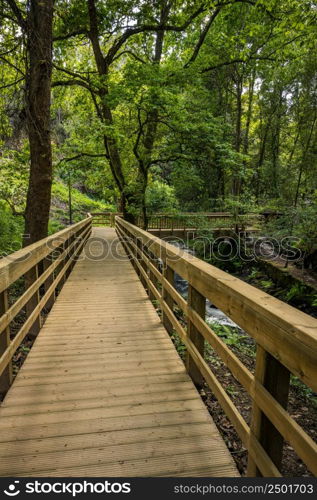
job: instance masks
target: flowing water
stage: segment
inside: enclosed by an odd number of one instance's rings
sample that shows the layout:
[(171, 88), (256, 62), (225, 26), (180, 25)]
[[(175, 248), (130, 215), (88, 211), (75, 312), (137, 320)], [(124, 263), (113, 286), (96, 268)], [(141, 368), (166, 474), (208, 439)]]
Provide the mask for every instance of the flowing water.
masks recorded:
[[(209, 322), (214, 322), (218, 324), (233, 327), (239, 328), (237, 324), (233, 322), (230, 318), (215, 306), (208, 300), (206, 302), (206, 320)], [(182, 277), (175, 273), (174, 285), (178, 292), (185, 298), (187, 298), (188, 290), (188, 282), (182, 278)], [(172, 241), (168, 242), (184, 250), (193, 255), (194, 253), (192, 250), (185, 246), (185, 244), (179, 241)]]

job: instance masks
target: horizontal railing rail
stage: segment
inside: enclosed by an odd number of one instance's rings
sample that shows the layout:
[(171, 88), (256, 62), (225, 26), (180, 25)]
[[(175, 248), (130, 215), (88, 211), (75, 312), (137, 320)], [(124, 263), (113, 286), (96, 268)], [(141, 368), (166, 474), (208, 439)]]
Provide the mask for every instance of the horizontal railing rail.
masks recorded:
[[(148, 229), (185, 229), (193, 227), (196, 227), (200, 220), (209, 221), (230, 219), (232, 217), (231, 214), (227, 213), (199, 214), (195, 213), (183, 213), (179, 214), (148, 214)], [(140, 216), (137, 221), (137, 225), (140, 227), (144, 227), (143, 218)]]
[[(317, 320), (302, 312), (191, 255), (182, 249), (177, 248), (116, 216), (116, 230), (142, 282), (152, 299), (156, 300), (162, 312), (162, 320), (169, 333), (176, 332), (187, 348), (187, 370), (195, 383), (200, 385), (205, 381), (217, 399), (248, 451), (248, 475), (279, 476), (283, 450), (284, 439), (288, 442), (313, 474), (317, 474), (317, 444), (287, 412), (290, 373), (294, 374), (313, 391), (317, 391)], [(205, 321), (206, 298), (220, 309), (253, 338), (256, 344), (256, 366), (253, 374)], [(253, 400), (250, 426), (244, 419), (204, 358), (204, 348), (206, 341)], [(186, 300), (179, 294), (174, 285), (175, 272), (188, 282), (188, 299)], [(174, 306), (181, 310), (187, 326), (175, 315)]]
[[(190, 213), (168, 214), (150, 214), (147, 218), (147, 229), (150, 230), (190, 230), (205, 229), (230, 229), (236, 232), (244, 230), (251, 227), (259, 221), (261, 217), (257, 214), (240, 214), (236, 216), (227, 212), (216, 212), (214, 213)], [(138, 216), (136, 224), (138, 226), (144, 228), (143, 216)]]
[[(215, 221), (218, 221), (217, 227), (222, 228), (227, 228), (241, 231), (259, 219), (258, 214), (246, 214), (240, 215), (236, 218), (231, 214), (227, 212), (216, 212), (212, 213), (193, 213), (165, 214), (161, 213), (151, 214), (147, 215), (147, 230), (179, 230), (196, 229), (204, 225), (212, 227), (215, 225)], [(122, 213), (114, 212), (95, 212), (90, 214), (93, 218), (93, 226), (106, 226), (115, 227), (115, 216), (122, 216)], [(144, 221), (142, 216), (137, 216), (136, 221), (136, 225), (140, 227), (144, 227)]]
[[(12, 359), (14, 354), (28, 334), (36, 337), (41, 327), (42, 320), (41, 316), (43, 311), (51, 308), (56, 297), (71, 271), (91, 232), (92, 220), (91, 216), (50, 236), (11, 254), (0, 260), (0, 393), (5, 395), (12, 382)], [(12, 324), (21, 312), (24, 312), (23, 321), (19, 321), (19, 328), (12, 332)], [(11, 288), (15, 286), (18, 290), (13, 294)]]

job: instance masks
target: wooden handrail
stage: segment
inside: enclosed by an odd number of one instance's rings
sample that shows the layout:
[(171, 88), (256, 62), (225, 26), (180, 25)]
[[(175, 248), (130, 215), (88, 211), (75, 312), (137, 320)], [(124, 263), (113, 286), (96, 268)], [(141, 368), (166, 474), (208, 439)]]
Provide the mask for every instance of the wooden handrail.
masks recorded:
[(55, 249), (59, 247), (64, 243), (72, 236), (77, 233), (91, 222), (91, 218), (87, 217), (87, 218), (52, 235), (24, 248), (4, 257), (0, 261), (0, 293), (14, 282)]
[[(59, 291), (70, 272), (76, 260), (91, 232), (92, 217), (90, 216), (85, 219), (52, 235), (7, 256), (0, 260), (0, 391), (3, 395), (10, 387), (12, 380), (12, 357), (25, 337), (31, 332), (35, 336), (41, 327), (41, 313), (44, 308), (50, 308), (55, 300), (55, 293)], [(27, 317), (13, 339), (10, 338), (10, 325), (23, 308), (26, 308)], [(11, 305), (9, 301), (10, 287), (23, 276), (24, 280), (24, 291)]]
[(114, 227), (115, 221), (115, 216), (122, 216), (122, 213), (116, 212), (92, 212), (94, 213), (86, 214), (92, 217), (92, 224), (95, 225), (99, 226), (98, 225)]
[[(153, 229), (157, 229), (161, 230), (168, 229), (174, 230), (175, 229), (183, 229), (185, 230), (190, 227), (195, 228), (197, 224), (196, 223), (197, 220), (204, 220), (209, 221), (216, 220), (220, 220), (224, 219), (229, 220), (233, 218), (232, 214), (228, 213), (192, 213), (170, 214), (162, 214), (159, 213), (155, 214), (149, 214), (148, 217), (147, 223), (148, 230)], [(143, 227), (143, 219), (140, 215), (137, 220), (137, 224), (139, 227)]]
[[(216, 268), (116, 216), (116, 230), (136, 270), (150, 295), (159, 302), (162, 313), (162, 320), (168, 331), (175, 330), (187, 348), (187, 370), (195, 382), (199, 384), (199, 376), (204, 378), (237, 431), (249, 454), (248, 475), (280, 476), (280, 466), (284, 439), (289, 442), (299, 456), (313, 473), (317, 475), (317, 445), (286, 411), (288, 395), (290, 372), (295, 375), (315, 391), (317, 390), (317, 321), (308, 315)], [(216, 305), (255, 340), (257, 347), (256, 369), (254, 374), (250, 372), (205, 321), (205, 308), (206, 298)], [(253, 403), (250, 427), (245, 421), (204, 359), (204, 341), (208, 342), (231, 372), (251, 396)], [(174, 272), (189, 282), (189, 292), (187, 301), (174, 289)], [(173, 311), (174, 302), (181, 309), (187, 321), (187, 330), (179, 321)]]
[[(188, 213), (172, 214), (157, 213), (148, 215), (148, 229), (157, 229), (161, 230), (168, 229), (174, 230), (175, 229), (181, 229), (185, 230), (189, 228), (195, 229), (196, 227), (195, 221), (203, 219), (211, 221), (214, 220), (222, 220), (224, 219), (232, 221), (232, 229), (235, 224), (233, 215), (227, 212), (201, 213), (196, 213), (186, 212)], [(116, 216), (122, 217), (122, 213), (114, 212), (95, 212), (86, 215), (93, 216), (93, 225), (98, 225), (114, 227), (114, 220)], [(260, 217), (256, 214), (244, 214), (238, 217), (251, 220)], [(137, 217), (136, 225), (140, 227), (144, 227), (142, 215)]]

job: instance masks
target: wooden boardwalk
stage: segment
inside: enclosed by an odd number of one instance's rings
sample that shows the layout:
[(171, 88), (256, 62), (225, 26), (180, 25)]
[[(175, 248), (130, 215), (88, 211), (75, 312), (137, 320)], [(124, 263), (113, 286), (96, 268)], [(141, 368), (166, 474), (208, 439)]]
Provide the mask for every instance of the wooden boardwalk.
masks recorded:
[[(104, 258), (82, 258), (75, 266), (54, 305), (32, 349), (0, 408), (0, 476), (238, 476), (231, 456), (205, 407), (141, 283), (117, 239), (113, 228), (93, 228), (93, 234), (100, 240), (86, 246), (96, 255), (104, 254)], [(112, 243), (112, 252), (107, 251)]]

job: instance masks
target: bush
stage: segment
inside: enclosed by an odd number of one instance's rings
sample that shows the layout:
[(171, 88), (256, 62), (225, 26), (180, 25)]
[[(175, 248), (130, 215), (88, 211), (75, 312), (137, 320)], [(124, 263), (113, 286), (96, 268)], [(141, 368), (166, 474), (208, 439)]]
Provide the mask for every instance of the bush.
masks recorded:
[(21, 248), (22, 244), (22, 238), (24, 227), (24, 221), (23, 217), (19, 216), (13, 216), (10, 210), (4, 202), (0, 202), (0, 256), (2, 257), (11, 253)]
[(177, 211), (178, 207), (178, 202), (175, 195), (174, 188), (160, 181), (156, 180), (151, 183), (148, 187), (146, 193), (146, 202), (149, 213), (172, 213)]

